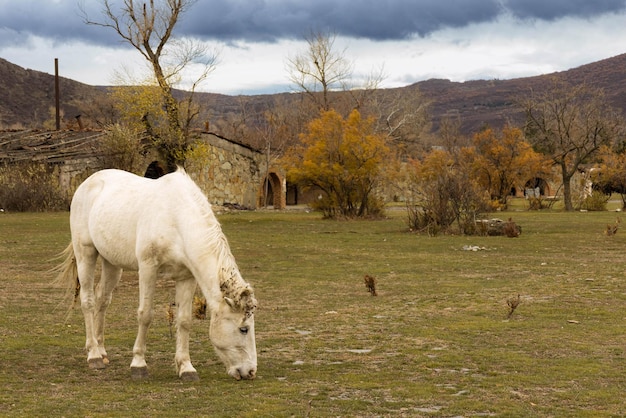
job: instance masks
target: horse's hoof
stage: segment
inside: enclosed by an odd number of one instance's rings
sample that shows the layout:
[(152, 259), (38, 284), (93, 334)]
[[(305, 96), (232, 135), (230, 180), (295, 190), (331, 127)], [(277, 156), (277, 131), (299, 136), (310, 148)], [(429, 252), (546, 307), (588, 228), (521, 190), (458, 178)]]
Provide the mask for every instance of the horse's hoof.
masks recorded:
[(180, 375), (180, 379), (183, 381), (187, 382), (198, 381), (199, 379), (198, 373), (196, 372), (184, 372)]
[(107, 366), (109, 364), (109, 360), (107, 356), (103, 356), (102, 360), (105, 366)]
[(99, 369), (104, 369), (106, 366), (106, 364), (102, 358), (95, 358), (91, 359), (88, 359), (88, 364), (90, 369), (101, 370)]
[(148, 377), (148, 371), (147, 367), (131, 367), (131, 375), (132, 379), (144, 379)]

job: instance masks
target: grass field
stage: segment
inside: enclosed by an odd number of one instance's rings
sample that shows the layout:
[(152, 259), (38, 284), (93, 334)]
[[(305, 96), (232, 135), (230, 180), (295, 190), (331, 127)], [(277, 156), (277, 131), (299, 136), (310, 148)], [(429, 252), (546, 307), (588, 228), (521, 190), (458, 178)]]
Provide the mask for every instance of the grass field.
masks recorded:
[[(429, 237), (407, 233), (403, 210), (395, 210), (387, 220), (332, 222), (304, 212), (243, 212), (219, 216), (245, 279), (253, 285), (260, 305), (256, 317), (259, 374), (255, 381), (238, 382), (229, 377), (208, 343), (208, 321), (195, 320), (190, 353), (202, 380), (185, 384), (177, 379), (173, 363), (174, 345), (165, 309), (175, 296), (172, 282), (160, 282), (156, 298), (157, 311), (148, 339), (148, 380), (131, 381), (129, 368), (136, 329), (137, 286), (135, 273), (126, 273), (114, 294), (108, 318), (107, 346), (111, 362), (104, 372), (87, 368), (82, 317), (78, 309), (65, 321), (65, 307), (59, 307), (62, 291), (51, 287), (53, 258), (69, 242), (68, 213), (0, 215), (0, 416), (242, 416), (323, 416), (433, 416), (618, 416), (626, 414), (626, 309), (626, 227), (610, 238), (602, 232), (621, 215), (614, 212), (513, 212), (499, 215), (512, 218), (524, 229), (520, 238), (447, 236)], [(365, 273), (378, 278), (378, 297), (370, 296), (362, 280)], [(521, 302), (509, 319), (507, 300), (519, 294)], [(478, 251), (463, 250), (469, 245), (482, 248)]]

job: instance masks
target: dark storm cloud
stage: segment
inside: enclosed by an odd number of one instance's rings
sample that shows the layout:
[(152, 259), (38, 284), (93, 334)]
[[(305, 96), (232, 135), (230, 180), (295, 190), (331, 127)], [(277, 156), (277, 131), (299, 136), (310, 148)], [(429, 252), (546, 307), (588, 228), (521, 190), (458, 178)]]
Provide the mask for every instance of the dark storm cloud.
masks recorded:
[(199, 3), (194, 6), (194, 13), (186, 18), (185, 31), (196, 36), (219, 39), (238, 39), (270, 41), (281, 38), (300, 38), (312, 30), (332, 30), (343, 36), (383, 40), (388, 39), (402, 39), (414, 34), (422, 36), (447, 26), (461, 27), (474, 22), (488, 21), (496, 18), (501, 11), (499, 4), (496, 0), (449, 0), (445, 1), (437, 0), (366, 0), (358, 2), (343, 0), (321, 0), (306, 2), (293, 0), (256, 1), (252, 2), (219, 0), (214, 2)]
[(503, 15), (510, 15), (522, 19), (553, 20), (564, 16), (593, 17), (604, 13), (624, 10), (626, 0), (366, 0), (359, 1), (333, 0), (301, 1), (297, 0), (220, 0), (208, 2), (198, 2), (184, 24), (184, 31), (197, 37), (227, 40), (242, 40), (271, 41), (281, 38), (300, 38), (312, 30), (332, 30), (343, 36), (381, 40), (404, 39), (412, 35), (424, 36), (446, 27), (463, 27), (469, 24), (492, 21)]
[(532, 18), (530, 19), (553, 20), (567, 16), (584, 18), (591, 17), (606, 13), (623, 11), (626, 7), (626, 1), (622, 0), (504, 0), (503, 3), (508, 11), (516, 17), (524, 19)]
[[(78, 0), (23, 0), (19, 1), (9, 0), (0, 0), (0, 47), (24, 45), (28, 46), (28, 35), (36, 35), (56, 42), (63, 43), (71, 41), (82, 41), (94, 44), (119, 44), (120, 39), (113, 31), (85, 24), (83, 15)], [(84, 9), (90, 16), (101, 16), (101, 8), (98, 3), (92, 0), (87, 0)]]
[(215, 2), (199, 3), (194, 6), (194, 13), (187, 17), (184, 30), (197, 36), (221, 39), (272, 40), (280, 38), (298, 38), (312, 30), (332, 30), (341, 35), (377, 39), (401, 39), (413, 34), (424, 35), (446, 26), (463, 26), (469, 23), (494, 19), (500, 11), (498, 3), (492, 0), (471, 1), (463, 0), (422, 0), (418, 1), (400, 0), (367, 0), (359, 2), (350, 1), (324, 0), (305, 2), (284, 0), (247, 2), (219, 0)]
[[(446, 27), (463, 27), (469, 24), (492, 21), (503, 15), (508, 15), (521, 19), (554, 20), (566, 16), (593, 17), (603, 13), (624, 11), (626, 0), (360, 0), (319, 0), (313, 1), (285, 0), (198, 0), (184, 16), (177, 28), (180, 34), (228, 42), (238, 40), (272, 42), (282, 38), (300, 38), (311, 31), (330, 30), (344, 36), (380, 40), (404, 39), (413, 35), (424, 36)], [(120, 45), (120, 39), (112, 30), (85, 24), (78, 4), (83, 4), (90, 18), (94, 20), (101, 20), (101, 6), (97, 0), (0, 0), (0, 46), (26, 44), (30, 34), (60, 42), (82, 40), (89, 43), (105, 45)], [(122, 0), (114, 0), (113, 4), (120, 5)]]

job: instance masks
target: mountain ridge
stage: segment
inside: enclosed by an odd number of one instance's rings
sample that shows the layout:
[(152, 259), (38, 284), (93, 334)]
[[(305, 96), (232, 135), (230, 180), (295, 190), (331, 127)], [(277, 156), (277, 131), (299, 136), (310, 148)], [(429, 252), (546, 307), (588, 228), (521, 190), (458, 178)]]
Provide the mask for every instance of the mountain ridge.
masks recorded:
[[(392, 89), (407, 92), (418, 90), (423, 97), (431, 103), (430, 109), (434, 131), (443, 117), (458, 116), (462, 122), (461, 131), (466, 134), (476, 131), (485, 125), (500, 127), (509, 122), (517, 124), (523, 122), (523, 114), (516, 103), (530, 91), (546, 88), (555, 76), (574, 84), (583, 82), (605, 90), (606, 98), (610, 104), (626, 113), (626, 86), (623, 82), (626, 78), (626, 53), (563, 71), (538, 76), (501, 80), (474, 80), (458, 82), (442, 79), (431, 79)], [(41, 127), (45, 122), (52, 119), (54, 106), (54, 76), (46, 73), (23, 68), (0, 58), (0, 118), (0, 130)], [(62, 110), (66, 122), (81, 114), (87, 115), (98, 125), (106, 124), (107, 115), (111, 112), (111, 105), (106, 94), (108, 86), (91, 86), (60, 76)], [(241, 97), (246, 97), (254, 104), (266, 103), (276, 96), (290, 94), (282, 93), (248, 96), (233, 96), (204, 92), (196, 93), (203, 103), (213, 103), (215, 108), (210, 112), (217, 116), (237, 108)]]

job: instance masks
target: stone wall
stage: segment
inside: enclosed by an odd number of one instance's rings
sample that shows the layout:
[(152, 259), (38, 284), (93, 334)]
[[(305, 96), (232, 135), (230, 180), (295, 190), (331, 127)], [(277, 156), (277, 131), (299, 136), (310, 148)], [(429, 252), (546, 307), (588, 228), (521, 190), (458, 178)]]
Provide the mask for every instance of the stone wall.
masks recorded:
[[(203, 131), (200, 135), (200, 144), (185, 165), (186, 170), (201, 188), (212, 204), (219, 205), (231, 204), (254, 209), (266, 203), (277, 209), (284, 209), (286, 184), (280, 171), (273, 168), (267, 169), (266, 158), (264, 154), (247, 146)], [(24, 161), (39, 161), (54, 165), (55, 169), (54, 175), (58, 176), (60, 188), (71, 197), (78, 185), (90, 175), (104, 167), (103, 162), (94, 153), (93, 143), (103, 136), (105, 132), (83, 132), (65, 131), (37, 132), (25, 131), (0, 133), (0, 163), (8, 164)], [(142, 175), (150, 162), (156, 159), (156, 155), (146, 155), (139, 165), (142, 169), (137, 174)], [(268, 197), (264, 198), (264, 193), (268, 193)], [(269, 179), (266, 185), (265, 178)]]
[(187, 171), (207, 196), (210, 203), (215, 205), (234, 204), (249, 208), (257, 208), (258, 198), (266, 173), (265, 159), (263, 154), (250, 148), (208, 133), (203, 133), (200, 140), (204, 146), (200, 154), (187, 161)]

